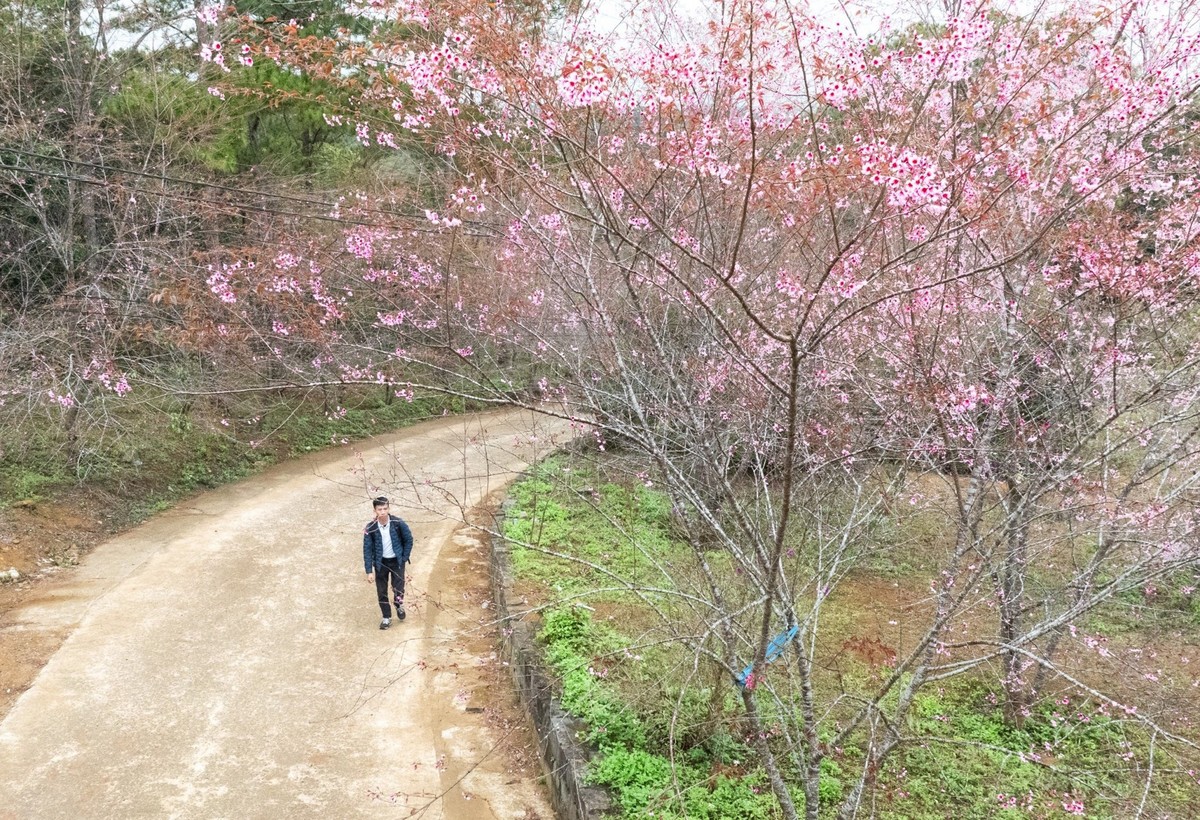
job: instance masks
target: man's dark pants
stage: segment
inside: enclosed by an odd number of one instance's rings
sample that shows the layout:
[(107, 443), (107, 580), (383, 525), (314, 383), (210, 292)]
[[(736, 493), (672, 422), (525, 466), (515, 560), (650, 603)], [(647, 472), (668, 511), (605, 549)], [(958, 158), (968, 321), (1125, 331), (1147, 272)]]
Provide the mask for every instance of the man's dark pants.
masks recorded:
[(392, 614), (391, 602), (388, 595), (388, 580), (391, 579), (393, 593), (396, 599), (402, 604), (404, 597), (404, 589), (405, 583), (403, 567), (399, 562), (399, 558), (386, 558), (382, 558), (382, 567), (375, 572), (375, 580), (380, 608), (384, 618), (391, 618)]

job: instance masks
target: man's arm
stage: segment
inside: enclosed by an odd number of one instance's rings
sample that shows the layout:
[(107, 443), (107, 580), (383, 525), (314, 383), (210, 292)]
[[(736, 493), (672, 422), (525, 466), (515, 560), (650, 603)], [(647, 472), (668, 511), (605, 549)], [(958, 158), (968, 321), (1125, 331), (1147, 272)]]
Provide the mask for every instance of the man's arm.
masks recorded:
[(371, 524), (368, 524), (363, 533), (363, 549), (364, 565), (368, 581), (374, 581), (374, 553), (371, 535)]
[(401, 564), (409, 563), (413, 545), (413, 537), (410, 529), (406, 522), (398, 519), (401, 548)]

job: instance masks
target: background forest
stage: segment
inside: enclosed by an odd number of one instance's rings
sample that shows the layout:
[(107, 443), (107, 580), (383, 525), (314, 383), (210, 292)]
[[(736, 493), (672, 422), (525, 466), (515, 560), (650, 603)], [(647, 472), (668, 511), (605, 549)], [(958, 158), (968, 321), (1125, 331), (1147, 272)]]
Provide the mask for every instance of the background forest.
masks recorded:
[[(423, 160), (418, 150), (402, 157), (360, 145), (351, 129), (331, 123), (325, 113), (338, 99), (336, 90), (265, 60), (237, 78), (243, 94), (226, 100), (211, 85), (219, 70), (200, 59), (200, 43), (216, 36), (216, 18), (193, 2), (107, 2), (16, 0), (0, 4), (0, 407), (0, 497), (11, 503), (86, 482), (151, 503), (189, 489), (233, 478), (270, 459), (364, 434), (446, 406), (445, 400), (413, 407), (383, 388), (357, 391), (317, 379), (296, 379), (265, 337), (246, 326), (223, 324), (208, 304), (210, 267), (225, 261), (327, 245), (343, 221), (336, 212), (351, 191), (376, 193), (419, 188)], [(306, 19), (305, 34), (328, 34), (353, 21), (338, 2), (242, 3), (253, 18)], [(372, 224), (391, 224), (400, 217), (383, 204), (371, 211)]]

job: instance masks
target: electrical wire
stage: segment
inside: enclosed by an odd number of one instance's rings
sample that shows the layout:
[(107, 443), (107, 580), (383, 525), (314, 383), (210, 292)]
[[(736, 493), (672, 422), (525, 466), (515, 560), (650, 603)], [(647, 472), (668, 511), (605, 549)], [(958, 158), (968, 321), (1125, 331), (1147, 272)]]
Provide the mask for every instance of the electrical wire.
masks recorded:
[[(51, 162), (56, 162), (86, 167), (113, 174), (135, 176), (166, 182), (209, 188), (242, 195), (259, 196), (321, 207), (327, 210), (340, 207), (340, 203), (324, 201), (296, 195), (223, 185), (207, 181), (186, 179), (123, 168), (82, 160), (51, 156), (8, 146), (0, 147), (0, 153), (10, 153)], [(425, 221), (424, 214), (406, 214), (376, 207), (355, 205), (355, 209), (401, 219)]]
[[(161, 197), (169, 199), (193, 202), (234, 212), (245, 211), (253, 211), (276, 216), (285, 216), (329, 222), (344, 225), (411, 230), (420, 230), (410, 226), (406, 227), (393, 223), (374, 222), (319, 214), (295, 212), (248, 203), (215, 202), (201, 197), (176, 192), (158, 191), (131, 186), (127, 186), (130, 192), (151, 197)], [(30, 175), (100, 186), (109, 186), (110, 182), (89, 177), (58, 173), (0, 163), (0, 170), (7, 170)], [(265, 192), (254, 192), (258, 195), (267, 198), (279, 198)], [(400, 218), (417, 219), (397, 214)], [(424, 232), (434, 232), (431, 228)]]

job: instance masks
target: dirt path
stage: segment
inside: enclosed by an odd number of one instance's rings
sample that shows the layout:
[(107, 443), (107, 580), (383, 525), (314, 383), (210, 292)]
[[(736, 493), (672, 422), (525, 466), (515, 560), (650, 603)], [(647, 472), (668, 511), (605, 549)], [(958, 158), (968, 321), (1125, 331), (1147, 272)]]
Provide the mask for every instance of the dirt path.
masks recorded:
[[(528, 754), (530, 732), (512, 716), (510, 694), (495, 657), (482, 545), (461, 523), (467, 511), (507, 484), (514, 472), (544, 453), (560, 428), (538, 430), (528, 414), (501, 412), (430, 422), (367, 444), (360, 458), (348, 448), (280, 466), (258, 477), (206, 494), (95, 549), (78, 568), (0, 618), (0, 631), (25, 630), (48, 641), (68, 637), (0, 724), (0, 818), (121, 817), (303, 817), (548, 818), (552, 817)], [(393, 511), (410, 521), (417, 545), (410, 570), (409, 617), (386, 632), (377, 629), (379, 613), (361, 567), (361, 532), (378, 486), (393, 499)]]

